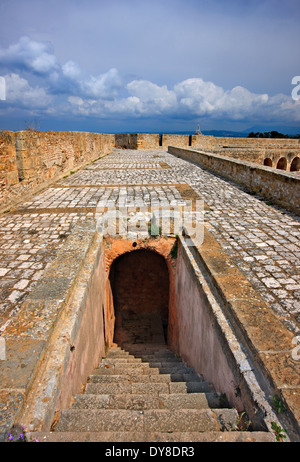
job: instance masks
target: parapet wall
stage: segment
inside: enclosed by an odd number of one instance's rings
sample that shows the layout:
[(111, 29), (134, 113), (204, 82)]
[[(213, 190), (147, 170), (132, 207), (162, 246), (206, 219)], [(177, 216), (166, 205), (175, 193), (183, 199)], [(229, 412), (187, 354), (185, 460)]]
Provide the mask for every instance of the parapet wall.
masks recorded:
[[(106, 134), (83, 132), (41, 132), (33, 130), (27, 130), (18, 132), (8, 131), (0, 131), (0, 212), (4, 211), (33, 193), (75, 170), (112, 151), (113, 147), (121, 149), (154, 150), (168, 150), (169, 146), (205, 151), (229, 158), (252, 162), (263, 165), (266, 159), (269, 166), (276, 166), (281, 159), (285, 160), (283, 170), (300, 170), (300, 139), (269, 139), (218, 137), (200, 135), (156, 134), (147, 133), (125, 134)], [(294, 164), (296, 158), (296, 168), (290, 168)]]
[(18, 132), (6, 131), (0, 132), (0, 207), (2, 211), (7, 207), (17, 202), (22, 198), (49, 184), (59, 178), (112, 151), (115, 142), (114, 135), (83, 132), (42, 132), (31, 130)]
[(220, 156), (215, 154), (170, 146), (168, 152), (203, 167), (212, 172), (232, 181), (261, 196), (295, 213), (300, 214), (300, 178), (297, 174), (262, 166), (249, 162)]
[[(269, 161), (265, 164), (276, 167), (280, 158), (287, 159), (283, 170), (299, 170), (300, 160), (300, 139), (250, 138), (218, 137), (202, 135), (198, 135), (154, 134), (136, 133), (138, 134), (115, 134), (116, 147), (122, 149), (153, 150), (167, 150), (169, 146), (174, 146), (212, 152), (227, 157), (253, 162), (264, 165), (265, 159)], [(294, 158), (297, 158), (297, 168), (291, 168)]]
[(223, 149), (254, 149), (258, 150), (271, 149), (300, 149), (300, 140), (288, 138), (259, 138), (225, 137), (218, 137), (202, 135), (156, 134), (148, 133), (138, 133), (134, 134), (115, 134), (116, 148), (141, 149), (165, 149), (170, 145), (182, 147), (191, 147), (197, 149), (213, 151)]

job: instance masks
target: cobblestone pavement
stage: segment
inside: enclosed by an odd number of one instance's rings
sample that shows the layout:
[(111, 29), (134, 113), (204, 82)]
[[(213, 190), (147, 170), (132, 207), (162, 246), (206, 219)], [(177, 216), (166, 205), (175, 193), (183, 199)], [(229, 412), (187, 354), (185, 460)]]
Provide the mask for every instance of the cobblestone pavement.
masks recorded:
[(205, 225), (222, 247), (261, 295), (272, 307), (291, 331), (298, 333), (300, 325), (300, 247), (299, 238), (300, 218), (275, 207), (244, 191), (240, 188), (188, 162), (162, 151), (114, 150), (112, 154), (92, 163), (84, 169), (70, 175), (11, 211), (0, 216), (0, 332), (4, 330), (12, 317), (42, 274), (46, 267), (54, 258), (57, 251), (71, 232), (77, 221), (89, 216), (97, 217), (107, 207), (115, 208), (119, 203), (137, 207), (150, 204), (173, 205), (184, 204), (186, 199), (180, 186), (189, 186), (205, 203)]

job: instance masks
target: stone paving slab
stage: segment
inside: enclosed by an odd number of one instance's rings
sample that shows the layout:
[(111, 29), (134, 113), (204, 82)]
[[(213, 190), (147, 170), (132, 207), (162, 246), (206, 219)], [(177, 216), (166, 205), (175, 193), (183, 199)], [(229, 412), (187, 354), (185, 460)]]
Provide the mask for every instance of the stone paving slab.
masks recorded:
[(186, 393), (150, 395), (140, 394), (101, 394), (103, 395), (88, 394), (76, 395), (72, 408), (109, 409), (115, 409), (119, 408), (140, 410), (151, 409), (191, 409), (216, 408), (220, 407), (221, 397), (216, 393), (209, 392), (207, 393), (196, 393), (186, 394)]
[[(87, 219), (86, 223), (80, 223), (73, 231), (65, 245), (57, 249), (55, 264), (51, 259), (44, 271), (44, 278), (40, 279), (23, 302), (3, 326), (3, 336), (5, 340), (6, 357), (0, 359), (0, 403), (1, 414), (0, 428), (4, 430), (0, 436), (0, 440), (9, 428), (13, 419), (21, 408), (24, 399), (44, 357), (50, 335), (54, 327), (65, 302), (70, 295), (71, 281), (64, 277), (60, 277), (71, 262), (73, 266), (73, 282), (83, 263), (84, 258), (92, 243), (96, 232)], [(54, 272), (56, 273), (58, 284), (53, 284)], [(47, 296), (49, 289), (53, 286), (55, 290)]]
[[(272, 345), (276, 350), (282, 340), (280, 325), (281, 321), (291, 334), (287, 343), (299, 336), (300, 316), (300, 218), (245, 192), (240, 188), (192, 164), (163, 151), (114, 150), (112, 154), (94, 162), (85, 168), (53, 184), (47, 189), (0, 216), (0, 334), (9, 340), (22, 328), (17, 316), (23, 306), (24, 315), (23, 334), (31, 337), (38, 352), (51, 329), (58, 305), (50, 310), (48, 318), (34, 326), (34, 319), (49, 309), (48, 300), (41, 301), (38, 295), (30, 299), (31, 306), (26, 305), (26, 301), (55, 258), (59, 249), (64, 247), (76, 224), (88, 220), (94, 220), (95, 224), (105, 209), (114, 208), (118, 204), (135, 207), (143, 206), (148, 207), (153, 204), (172, 206), (184, 205), (190, 197), (204, 200), (205, 227), (223, 251), (224, 261), (214, 260), (213, 247), (204, 256), (219, 280), (226, 289), (225, 267), (235, 277), (238, 291), (243, 290), (243, 281), (237, 276), (236, 269), (244, 275), (248, 289), (257, 291), (266, 304), (255, 305), (255, 296), (251, 305), (245, 300), (237, 302), (233, 296), (230, 302), (232, 312), (238, 312), (247, 330), (251, 324), (254, 337), (263, 324), (266, 333), (264, 341), (269, 344), (264, 359), (271, 369), (277, 370), (276, 355), (271, 353)], [(73, 276), (62, 271), (59, 285), (48, 275), (48, 287), (67, 289)], [(295, 403), (295, 409), (299, 409), (299, 397), (292, 388), (282, 392)], [(28, 364), (20, 369), (24, 372), (20, 385), (25, 387)], [(287, 370), (292, 370), (291, 359), (286, 357)], [(267, 320), (267, 307), (271, 307), (273, 315)], [(8, 344), (8, 355), (11, 359), (15, 355)], [(293, 383), (299, 387), (296, 368)], [(234, 290), (228, 279), (227, 290)], [(282, 378), (277, 374), (278, 385), (282, 384)], [(288, 346), (286, 355), (291, 354), (291, 345)], [(13, 363), (18, 364), (17, 351)], [(20, 356), (18, 368), (24, 364)], [(9, 367), (2, 360), (0, 366)], [(171, 168), (162, 168), (165, 163)]]
[(209, 409), (184, 409), (176, 410), (160, 409), (139, 411), (120, 409), (116, 410), (110, 409), (72, 409), (72, 411), (66, 409), (62, 412), (56, 428), (56, 432), (73, 431), (88, 431), (92, 428), (98, 431), (131, 431), (151, 431), (172, 432), (175, 427), (179, 431), (198, 431), (196, 432), (234, 430), (238, 416), (237, 412), (232, 409), (213, 410)]
[(274, 442), (272, 434), (265, 432), (238, 432), (234, 431), (230, 432), (207, 431), (207, 432), (171, 432), (166, 433), (158, 432), (83, 432), (63, 432), (59, 433), (53, 432), (44, 433), (40, 432), (32, 432), (27, 434), (27, 440), (30, 442), (58, 442), (113, 442), (145, 442), (149, 443), (162, 442), (184, 442), (188, 443), (193, 442), (213, 442), (217, 443), (232, 442), (254, 443), (265, 442)]

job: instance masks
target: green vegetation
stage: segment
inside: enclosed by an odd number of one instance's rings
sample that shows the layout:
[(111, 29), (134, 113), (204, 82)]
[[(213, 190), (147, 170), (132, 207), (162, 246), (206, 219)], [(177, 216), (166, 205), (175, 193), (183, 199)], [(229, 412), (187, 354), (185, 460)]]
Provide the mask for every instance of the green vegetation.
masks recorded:
[(282, 441), (282, 439), (286, 438), (286, 435), (283, 433), (286, 433), (286, 430), (282, 429), (281, 427), (276, 424), (276, 422), (272, 422), (272, 428), (275, 434), (276, 440), (278, 441)]
[(286, 411), (286, 410), (282, 401), (278, 395), (275, 395), (272, 399), (273, 405), (277, 412), (277, 413), (281, 413)]
[(248, 134), (248, 138), (281, 138), (296, 139), (300, 139), (300, 134), (298, 134), (294, 136), (286, 135), (274, 130), (274, 131), (267, 132), (261, 133), (263, 132), (252, 132)]
[(178, 254), (178, 241), (176, 238), (176, 241), (175, 241), (170, 253), (171, 253), (171, 257), (174, 259), (176, 259)]
[(249, 430), (251, 426), (251, 422), (246, 413), (244, 412), (242, 412), (237, 420), (236, 425), (236, 431), (247, 431)]
[(162, 234), (162, 227), (155, 224), (150, 221), (148, 224), (148, 231), (149, 235), (154, 236), (158, 236)]

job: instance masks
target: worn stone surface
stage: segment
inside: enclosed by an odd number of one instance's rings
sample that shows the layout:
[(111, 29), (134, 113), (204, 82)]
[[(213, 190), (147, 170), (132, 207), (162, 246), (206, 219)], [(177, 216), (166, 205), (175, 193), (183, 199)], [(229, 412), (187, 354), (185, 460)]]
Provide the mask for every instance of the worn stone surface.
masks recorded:
[[(49, 336), (60, 307), (59, 289), (66, 291), (71, 287), (74, 276), (70, 262), (79, 265), (84, 254), (79, 254), (83, 244), (78, 240), (75, 253), (67, 253), (68, 245), (77, 225), (89, 221), (96, 226), (104, 211), (115, 206), (147, 207), (154, 204), (169, 206), (185, 205), (189, 194), (191, 198), (204, 199), (205, 245), (203, 258), (228, 302), (228, 308), (241, 323), (247, 336), (261, 352), (261, 359), (295, 414), (299, 417), (299, 359), (292, 359), (292, 352), (297, 344), (291, 342), (299, 333), (300, 310), (299, 237), (299, 217), (266, 203), (231, 183), (162, 150), (135, 151), (128, 150), (118, 150), (66, 178), (62, 178), (43, 191), (20, 204), (9, 212), (0, 215), (0, 333), (8, 341), (8, 362), (0, 361), (4, 379), (1, 383), (4, 409), (14, 401), (7, 398), (5, 386), (25, 389), (36, 364), (35, 360), (43, 349), (43, 344)], [(65, 265), (62, 260), (58, 268), (51, 266), (61, 249), (65, 249)], [(47, 291), (51, 298), (43, 297), (43, 285)], [(258, 302), (256, 293), (263, 302)], [(133, 237), (136, 229), (133, 225)]]
[(220, 432), (208, 431), (203, 433), (199, 432), (186, 432), (182, 433), (178, 432), (169, 433), (155, 432), (126, 432), (80, 432), (79, 434), (75, 432), (68, 432), (58, 433), (54, 432), (46, 433), (42, 433), (32, 432), (27, 435), (28, 441), (49, 442), (130, 442), (146, 442), (150, 443), (159, 442), (216, 442), (242, 442), (246, 443), (257, 442), (273, 442), (273, 437), (269, 433), (257, 432)]
[(289, 210), (299, 215), (300, 211), (300, 193), (299, 172), (292, 171), (287, 173), (283, 170), (278, 169), (276, 170), (263, 166), (259, 166), (254, 163), (239, 159), (235, 159), (201, 151), (197, 151), (190, 149), (185, 149), (172, 146), (169, 146), (168, 151), (184, 159), (192, 162), (222, 177), (235, 182), (251, 192), (259, 195), (265, 199), (284, 207)]
[[(57, 433), (71, 430), (76, 431), (118, 431), (145, 432), (149, 431), (170, 432), (183, 432), (192, 431), (201, 432), (234, 429), (238, 415), (234, 409), (218, 409), (221, 405), (221, 395), (213, 392), (204, 393), (207, 388), (207, 384), (199, 379), (196, 385), (204, 385), (200, 388), (194, 386), (196, 382), (190, 382), (188, 378), (186, 382), (173, 382), (173, 374), (169, 375), (161, 374), (168, 379), (162, 384), (159, 379), (160, 375), (154, 375), (155, 382), (146, 384), (141, 381), (132, 381), (132, 377), (143, 376), (143, 366), (153, 369), (154, 365), (145, 361), (148, 352), (146, 348), (144, 357), (143, 344), (133, 343), (129, 349), (138, 347), (141, 351), (137, 356), (142, 362), (132, 360), (128, 362), (128, 356), (123, 357), (126, 350), (117, 349), (119, 356), (116, 358), (114, 347), (108, 352), (107, 357), (103, 359), (95, 372), (101, 369), (104, 373), (108, 370), (106, 366), (117, 367), (120, 363), (124, 368), (119, 376), (109, 374), (100, 376), (96, 374), (91, 375), (82, 395), (76, 395), (73, 406), (68, 410), (62, 410), (56, 429)], [(168, 365), (176, 372), (178, 364), (182, 364), (179, 358), (169, 349)], [(164, 345), (161, 353), (159, 344), (149, 343), (156, 351), (157, 359), (162, 359), (166, 350)], [(107, 377), (107, 383), (99, 383), (99, 378)], [(130, 370), (130, 364), (135, 364), (137, 368)], [(214, 408), (213, 412), (210, 408), (211, 404)], [(162, 364), (161, 360), (158, 364)]]

